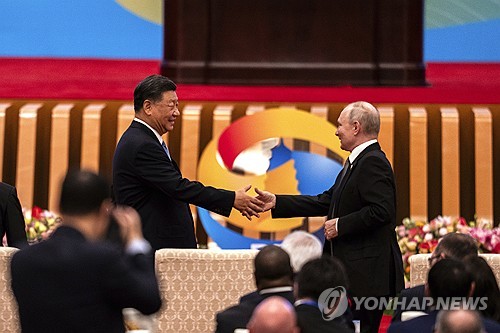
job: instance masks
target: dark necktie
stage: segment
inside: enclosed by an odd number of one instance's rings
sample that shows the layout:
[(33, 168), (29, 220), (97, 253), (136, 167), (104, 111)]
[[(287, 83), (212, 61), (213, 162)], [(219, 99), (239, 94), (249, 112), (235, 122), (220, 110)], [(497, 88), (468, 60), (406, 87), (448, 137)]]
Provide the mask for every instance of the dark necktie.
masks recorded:
[[(344, 179), (347, 173), (350, 168), (351, 164), (349, 158), (347, 158), (345, 162), (344, 166), (340, 173), (339, 178), (338, 184), (339, 188), (342, 188)], [(333, 243), (331, 239), (330, 241), (330, 248), (331, 256), (333, 256)], [(333, 204), (332, 210), (332, 214), (334, 212), (335, 208), (335, 204)]]
[(171, 159), (171, 158), (168, 148), (165, 143), (165, 142), (162, 141), (162, 144), (161, 144), (165, 152), (169, 159), (170, 161)]
[(339, 186), (341, 185), (347, 172), (350, 168), (351, 165), (350, 162), (349, 158), (347, 158), (343, 168), (341, 171), (339, 178), (339, 183), (338, 181)]

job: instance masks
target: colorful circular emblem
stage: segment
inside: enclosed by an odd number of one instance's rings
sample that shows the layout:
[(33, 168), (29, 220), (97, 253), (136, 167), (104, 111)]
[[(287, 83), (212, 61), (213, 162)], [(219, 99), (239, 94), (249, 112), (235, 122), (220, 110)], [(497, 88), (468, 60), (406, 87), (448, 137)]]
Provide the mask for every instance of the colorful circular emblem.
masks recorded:
[[(198, 165), (198, 179), (206, 185), (235, 190), (250, 184), (255, 188), (263, 189), (276, 194), (300, 194), (315, 195), (330, 188), (342, 166), (338, 161), (311, 152), (295, 151), (281, 142), (272, 149), (267, 173), (255, 175), (232, 171), (236, 158), (247, 149), (265, 140), (276, 138), (281, 139), (286, 138), (299, 139), (318, 144), (326, 148), (343, 160), (347, 157), (348, 153), (340, 149), (340, 143), (335, 135), (336, 127), (324, 119), (305, 111), (287, 108), (275, 108), (241, 118), (226, 128), (219, 137), (210, 141), (203, 152)], [(270, 212), (263, 213), (259, 218), (253, 218), (250, 222), (234, 209), (226, 221), (202, 208), (198, 208), (199, 217), (207, 233), (221, 248), (232, 249), (250, 248), (256, 244), (265, 244), (279, 242), (257, 238), (247, 237), (223, 226), (228, 223), (240, 229), (261, 233), (290, 231), (301, 226), (304, 218), (273, 219)], [(323, 233), (321, 228), (316, 234), (322, 239)]]

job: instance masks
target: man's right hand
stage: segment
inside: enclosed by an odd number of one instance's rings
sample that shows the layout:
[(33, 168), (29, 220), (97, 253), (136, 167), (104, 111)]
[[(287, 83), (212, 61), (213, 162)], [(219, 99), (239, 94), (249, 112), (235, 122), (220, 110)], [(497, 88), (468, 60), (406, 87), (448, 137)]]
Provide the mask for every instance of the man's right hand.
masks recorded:
[(136, 210), (134, 208), (126, 206), (118, 206), (111, 211), (115, 220), (119, 227), (121, 236), (125, 245), (130, 244), (133, 240), (138, 239), (143, 239), (142, 229), (140, 217)]
[(233, 207), (240, 211), (243, 216), (250, 220), (254, 216), (259, 217), (259, 213), (263, 211), (261, 207), (265, 204), (259, 200), (255, 197), (250, 196), (246, 193), (251, 187), (251, 185), (248, 185), (236, 191), (235, 192), (235, 201), (234, 199)]
[(260, 207), (264, 210), (262, 211), (267, 211), (274, 208), (276, 204), (276, 195), (270, 192), (266, 191), (259, 190), (258, 188), (255, 188), (255, 192), (259, 195), (255, 197), (265, 204)]

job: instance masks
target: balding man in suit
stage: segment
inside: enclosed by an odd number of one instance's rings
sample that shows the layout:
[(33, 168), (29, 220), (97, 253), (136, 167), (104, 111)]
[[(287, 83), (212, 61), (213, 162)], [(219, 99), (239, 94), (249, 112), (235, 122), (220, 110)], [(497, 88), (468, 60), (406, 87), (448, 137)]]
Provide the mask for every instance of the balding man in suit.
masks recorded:
[[(341, 149), (351, 152), (343, 169), (330, 189), (316, 196), (302, 195), (275, 195), (269, 192), (257, 190), (258, 198), (266, 203), (264, 210), (272, 209), (272, 216), (280, 218), (304, 216), (327, 216), (324, 229), (325, 234), (324, 253), (339, 258), (344, 265), (351, 283), (350, 294), (354, 297), (386, 297), (395, 296), (404, 286), (402, 258), (395, 234), (396, 218), (396, 193), (394, 176), (392, 168), (377, 140), (380, 127), (380, 116), (378, 111), (372, 104), (360, 101), (347, 105), (339, 115), (336, 135), (340, 138)], [(384, 309), (369, 310), (362, 307), (353, 311), (354, 319), (361, 320), (361, 331), (377, 333)]]

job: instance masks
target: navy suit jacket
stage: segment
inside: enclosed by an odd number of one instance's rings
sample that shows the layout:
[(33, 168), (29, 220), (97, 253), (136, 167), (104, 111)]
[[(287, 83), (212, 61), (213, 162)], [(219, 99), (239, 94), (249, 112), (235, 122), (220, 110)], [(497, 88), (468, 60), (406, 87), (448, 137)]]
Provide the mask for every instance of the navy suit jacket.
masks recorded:
[[(425, 295), (425, 285), (419, 285), (411, 288), (403, 289), (398, 297), (398, 301), (396, 304), (396, 308), (394, 311), (392, 321), (393, 323), (401, 321), (401, 316), (403, 312), (408, 311), (420, 311), (427, 312), (430, 310), (427, 308), (416, 308), (427, 304), (423, 302)], [(408, 305), (415, 305), (415, 307), (411, 307)]]
[(235, 195), (234, 191), (228, 191), (206, 186), (196, 181), (191, 181), (183, 177), (175, 161), (169, 159), (153, 132), (143, 124), (133, 121), (129, 128), (123, 134), (116, 148), (113, 160), (113, 190), (115, 202), (133, 207), (137, 210), (141, 217), (144, 237), (148, 240), (154, 249), (167, 248), (196, 248), (197, 244), (194, 232), (194, 225), (189, 203), (197, 205), (222, 215), (229, 216), (234, 202)]
[[(323, 318), (320, 311), (318, 307), (305, 304), (302, 304), (295, 307), (297, 318), (299, 328), (301, 333), (326, 333), (330, 332), (343, 333), (353, 333), (355, 329), (348, 327), (348, 323), (342, 323), (335, 319), (328, 321)], [(352, 321), (350, 324), (352, 325)]]
[(152, 314), (161, 308), (161, 300), (153, 265), (150, 258), (144, 254), (124, 255), (116, 248), (110, 244), (102, 242), (88, 242), (78, 230), (62, 225), (55, 231), (50, 239), (23, 249), (15, 253), (11, 261), (12, 289), (19, 306), (19, 312), (22, 331), (26, 333), (35, 332), (104, 332), (109, 333), (125, 331), (122, 313), (123, 308), (135, 308), (145, 314)]
[(21, 204), (20, 204), (15, 187), (0, 181), (0, 246), (2, 246), (2, 240), (4, 235), (6, 235), (8, 246), (22, 248), (28, 245), (26, 236), (25, 225)]
[(249, 321), (252, 315), (254, 310), (260, 302), (269, 297), (274, 296), (280, 296), (286, 299), (293, 304), (294, 300), (293, 291), (287, 291), (289, 292), (268, 293), (261, 295), (257, 292), (246, 295), (240, 299), (240, 303), (216, 314), (216, 333), (233, 333), (236, 328), (245, 328)]
[[(438, 311), (434, 310), (429, 313), (428, 315), (424, 315), (407, 321), (401, 322), (392, 323), (389, 327), (387, 333), (432, 333), (436, 322)], [(487, 333), (500, 333), (500, 324), (494, 321), (489, 319), (483, 318), (483, 324), (485, 329)]]
[(342, 181), (338, 177), (334, 185), (328, 190), (316, 196), (300, 195), (277, 195), (276, 205), (272, 212), (272, 216), (281, 218), (301, 216), (326, 216), (329, 220), (338, 216), (338, 236), (331, 241), (325, 240), (324, 249), (325, 254), (332, 254), (342, 261), (345, 266), (350, 282), (350, 295), (357, 297), (362, 296), (381, 296), (397, 294), (404, 287), (404, 277), (401, 253), (397, 241), (395, 232), (396, 198), (394, 175), (390, 164), (377, 142), (365, 148), (354, 161)]

